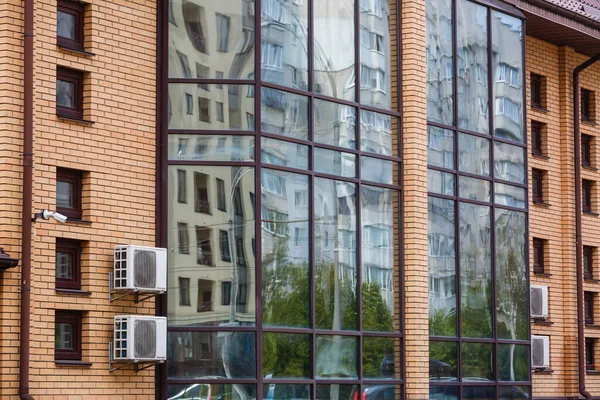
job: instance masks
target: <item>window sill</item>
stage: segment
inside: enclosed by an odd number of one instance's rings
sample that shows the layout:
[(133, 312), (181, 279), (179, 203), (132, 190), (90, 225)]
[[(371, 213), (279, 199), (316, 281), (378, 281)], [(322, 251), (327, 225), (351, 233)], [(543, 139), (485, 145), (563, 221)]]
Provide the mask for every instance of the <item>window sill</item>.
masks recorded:
[(72, 218), (68, 218), (66, 222), (67, 223), (74, 223), (78, 224), (91, 225), (92, 223), (93, 222), (79, 219)]
[(600, 325), (594, 324), (587, 324), (586, 322), (585, 327), (588, 328), (596, 329), (600, 328)]
[(70, 121), (84, 124), (88, 125), (92, 125), (95, 124), (95, 121), (80, 119), (82, 118), (76, 118), (64, 115), (58, 114), (56, 114), (58, 118), (62, 119), (66, 121)]
[(550, 111), (540, 106), (531, 104), (531, 109), (536, 111), (541, 112), (547, 113)]
[(595, 375), (600, 375), (600, 370), (586, 370), (586, 374)]
[(553, 370), (549, 369), (540, 369), (538, 370), (534, 370), (533, 373), (536, 374), (553, 374), (554, 372)]
[(537, 318), (533, 318), (533, 323), (537, 325), (550, 326), (554, 325), (554, 322), (548, 321), (545, 319)]
[(593, 167), (591, 166), (587, 166), (582, 164), (582, 168), (586, 169), (587, 170), (594, 171), (598, 171), (598, 168)]
[(600, 215), (594, 212), (588, 211), (583, 211), (584, 216), (585, 215), (589, 215), (592, 216), (597, 217)]
[(553, 275), (548, 273), (542, 272), (535, 272), (534, 270), (534, 274), (535, 276), (544, 277), (550, 277)]
[(93, 293), (89, 291), (85, 291), (74, 289), (70, 289), (56, 288), (55, 291), (57, 294), (66, 295), (74, 295), (85, 296), (89, 296)]
[(96, 54), (89, 52), (86, 51), (81, 49), (73, 48), (66, 46), (58, 44), (57, 45), (57, 46), (60, 50), (70, 52), (76, 53), (81, 55), (88, 56), (92, 57), (96, 55)]
[(591, 278), (584, 278), (584, 281), (590, 283), (600, 283), (600, 280)]
[(545, 161), (550, 160), (550, 157), (542, 154), (537, 154), (531, 153), (533, 157), (538, 159), (545, 160)]
[(597, 126), (597, 122), (596, 124), (595, 120), (587, 120), (581, 119), (581, 123), (582, 123), (589, 126)]
[(534, 200), (533, 202), (536, 206), (537, 205), (545, 207), (550, 207), (551, 205), (551, 204), (546, 202), (540, 201), (538, 201)]
[(77, 360), (55, 360), (55, 365), (61, 367), (82, 367), (89, 368), (94, 364), (90, 362), (85, 362)]

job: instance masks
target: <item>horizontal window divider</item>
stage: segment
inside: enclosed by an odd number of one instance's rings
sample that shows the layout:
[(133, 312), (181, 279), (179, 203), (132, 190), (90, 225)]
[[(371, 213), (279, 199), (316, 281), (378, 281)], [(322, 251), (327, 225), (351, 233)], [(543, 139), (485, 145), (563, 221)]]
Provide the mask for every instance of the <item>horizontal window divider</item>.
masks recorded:
[[(428, 121), (426, 125), (440, 128), (453, 131), (457, 131), (458, 129), (458, 128), (444, 124), (431, 121)], [(488, 135), (483, 135), (488, 137), (490, 136)]]
[(361, 110), (375, 112), (392, 116), (400, 118), (403, 115), (398, 111), (397, 111), (390, 109), (383, 109), (371, 106), (365, 105), (360, 105)]
[(457, 170), (452, 169), (443, 167), (435, 166), (428, 165), (428, 169), (454, 174), (457, 174)]
[(168, 332), (218, 332), (222, 331), (231, 332), (253, 332), (257, 331), (257, 326), (246, 327), (244, 326), (240, 327), (222, 326), (224, 327), (214, 326), (204, 326), (200, 327), (196, 326), (168, 326), (167, 329)]
[(498, 209), (503, 209), (511, 211), (515, 211), (520, 212), (527, 213), (529, 212), (529, 208), (521, 208), (508, 206), (502, 205), (497, 205), (496, 203), (495, 208)]
[(286, 142), (305, 145), (310, 147), (311, 145), (312, 147), (314, 143), (309, 141), (309, 140), (300, 139), (288, 136), (265, 132), (261, 132), (260, 135), (261, 137), (268, 138), (285, 141)]
[(59, 44), (56, 44), (58, 48), (63, 51), (70, 52), (78, 54), (85, 56), (93, 57), (97, 55), (96, 54), (91, 52), (86, 51), (82, 49), (79, 49)]
[(527, 149), (527, 145), (526, 143), (518, 142), (510, 140), (497, 137), (494, 136), (493, 138), (495, 142), (503, 143), (511, 145), (525, 149)]
[(404, 336), (402, 332), (380, 332), (366, 331), (362, 331), (362, 336), (365, 337), (392, 337), (401, 338)]
[(236, 136), (256, 136), (256, 131), (230, 130), (200, 130), (178, 129), (171, 129), (167, 131), (169, 135), (181, 134), (203, 136), (227, 135)]
[(437, 380), (429, 378), (429, 385), (432, 386), (461, 386), (461, 382), (457, 379), (457, 380), (450, 381), (444, 380)]
[(521, 188), (525, 189), (529, 189), (528, 188), (527, 184), (522, 184), (509, 181), (503, 180), (496, 178), (494, 178), (494, 182), (497, 183), (501, 183), (503, 184)]
[(363, 377), (362, 382), (363, 386), (374, 385), (400, 385), (404, 384), (404, 380), (400, 379), (379, 379), (375, 378), (373, 379), (365, 377)]
[(92, 295), (92, 292), (88, 291), (72, 289), (64, 289), (56, 288), (55, 290), (56, 294), (63, 295), (69, 295), (84, 296), (88, 296)]
[(510, 344), (519, 344), (530, 345), (530, 341), (526, 340), (498, 339), (490, 338), (472, 338), (460, 337), (462, 338), (456, 337), (442, 337), (430, 336), (429, 339), (431, 341), (460, 342), (479, 343), (487, 343)]
[[(428, 192), (428, 196), (444, 199), (452, 200), (456, 201), (458, 200), (458, 196), (454, 196), (448, 195), (432, 192)], [(485, 203), (486, 205), (489, 203)]]
[(329, 145), (315, 142), (314, 145), (315, 148), (319, 148), (336, 151), (348, 153), (353, 154), (360, 156), (365, 156), (373, 158), (395, 162), (401, 162), (401, 159), (398, 157), (384, 155), (353, 149), (348, 148), (338, 147), (334, 145)]
[(211, 378), (183, 379), (171, 378), (167, 378), (167, 384), (172, 385), (188, 385), (201, 383), (212, 384), (258, 384), (258, 379), (254, 378), (248, 379), (231, 379), (225, 378), (217, 379)]
[(237, 80), (233, 79), (223, 79), (201, 78), (169, 78), (168, 81), (169, 84), (175, 83), (180, 84), (196, 84), (200, 83), (205, 84), (216, 84), (239, 85), (254, 85), (256, 81), (252, 80), (242, 79)]
[(245, 166), (254, 167), (256, 163), (253, 161), (208, 161), (196, 160), (198, 161), (192, 160), (169, 160), (167, 164), (170, 165), (195, 165), (218, 166)]
[(493, 179), (491, 176), (480, 175), (472, 173), (464, 172), (463, 172), (459, 170), (458, 173), (461, 176), (482, 180), (488, 181), (492, 183)]
[(519, 19), (524, 19), (524, 15), (517, 9), (513, 6), (509, 4), (505, 4), (497, 0), (470, 0), (473, 2), (479, 4), (483, 6), (489, 7), (493, 10), (500, 11), (515, 17)]
[(314, 177), (319, 177), (329, 179), (347, 181), (345, 182), (359, 183), (360, 181), (358, 178), (344, 177), (336, 175), (321, 173), (313, 172)]
[(531, 385), (531, 381), (498, 381), (498, 386), (524, 386)]
[(315, 331), (311, 328), (289, 327), (266, 326), (262, 328), (263, 334), (264, 332), (275, 333), (284, 333), (305, 334), (311, 334)]

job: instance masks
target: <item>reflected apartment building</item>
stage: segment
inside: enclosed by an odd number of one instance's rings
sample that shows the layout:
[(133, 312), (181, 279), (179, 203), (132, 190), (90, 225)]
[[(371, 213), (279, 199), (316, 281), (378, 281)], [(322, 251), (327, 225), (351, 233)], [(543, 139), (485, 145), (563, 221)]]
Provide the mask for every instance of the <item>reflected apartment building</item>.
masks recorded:
[[(0, 281), (0, 398), (27, 400), (80, 397), (104, 399), (351, 400), (566, 399), (599, 397), (597, 310), (599, 299), (597, 221), (599, 193), (597, 103), (600, 63), (589, 62), (581, 73), (580, 88), (573, 86), (573, 69), (600, 52), (600, 5), (594, 0), (208, 0), (54, 1), (27, 0), (8, 4), (12, 21), (0, 24), (6, 38), (24, 38), (24, 48), (4, 49), (9, 86), (0, 86), (7, 105), (1, 113), (0, 214), (1, 218)], [(113, 247), (126, 244), (162, 247), (167, 249), (167, 291), (150, 298), (109, 296), (109, 274), (113, 269)], [(166, 361), (155, 365), (133, 364), (117, 371), (108, 355), (115, 315), (158, 315), (167, 318)], [(65, 213), (68, 222), (42, 221), (43, 209)], [(32, 190), (32, 207), (21, 204)], [(23, 205), (22, 218), (15, 217), (15, 206)]]

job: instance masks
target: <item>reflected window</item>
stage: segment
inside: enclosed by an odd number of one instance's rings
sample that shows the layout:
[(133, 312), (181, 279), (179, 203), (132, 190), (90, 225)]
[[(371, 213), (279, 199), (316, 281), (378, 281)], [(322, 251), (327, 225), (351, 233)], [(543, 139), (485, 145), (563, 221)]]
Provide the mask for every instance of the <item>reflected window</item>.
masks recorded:
[(188, 228), (187, 224), (182, 222), (177, 222), (178, 242), (178, 250), (180, 254), (189, 254), (189, 239)]
[(180, 277), (178, 278), (179, 286), (179, 305), (182, 306), (189, 306), (191, 305), (190, 298), (190, 278), (186, 278)]
[(203, 122), (210, 123), (210, 100), (206, 98), (200, 97), (198, 97), (199, 119), (199, 120)]
[(216, 16), (217, 38), (217, 52), (227, 52), (228, 50), (229, 33), (230, 17), (222, 14), (217, 13)]

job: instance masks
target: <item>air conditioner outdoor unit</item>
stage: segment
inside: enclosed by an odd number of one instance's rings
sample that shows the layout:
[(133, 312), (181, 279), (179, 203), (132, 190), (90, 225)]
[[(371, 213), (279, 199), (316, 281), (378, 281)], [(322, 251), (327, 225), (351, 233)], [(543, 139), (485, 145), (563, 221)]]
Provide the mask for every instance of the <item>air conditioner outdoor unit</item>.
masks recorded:
[(115, 291), (159, 292), (166, 292), (167, 269), (166, 271), (167, 259), (167, 250), (163, 248), (159, 248), (129, 245), (120, 245), (114, 247), (114, 261), (113, 286)]
[(531, 285), (530, 290), (530, 309), (532, 318), (548, 318), (548, 286), (543, 286)]
[(167, 354), (166, 348), (167, 344), (167, 317), (161, 317), (143, 316), (129, 315), (114, 316), (114, 338), (113, 357), (115, 361), (143, 362), (154, 361), (165, 361)]
[(549, 336), (542, 336), (532, 335), (532, 345), (531, 349), (532, 355), (532, 369), (545, 369), (549, 368)]

